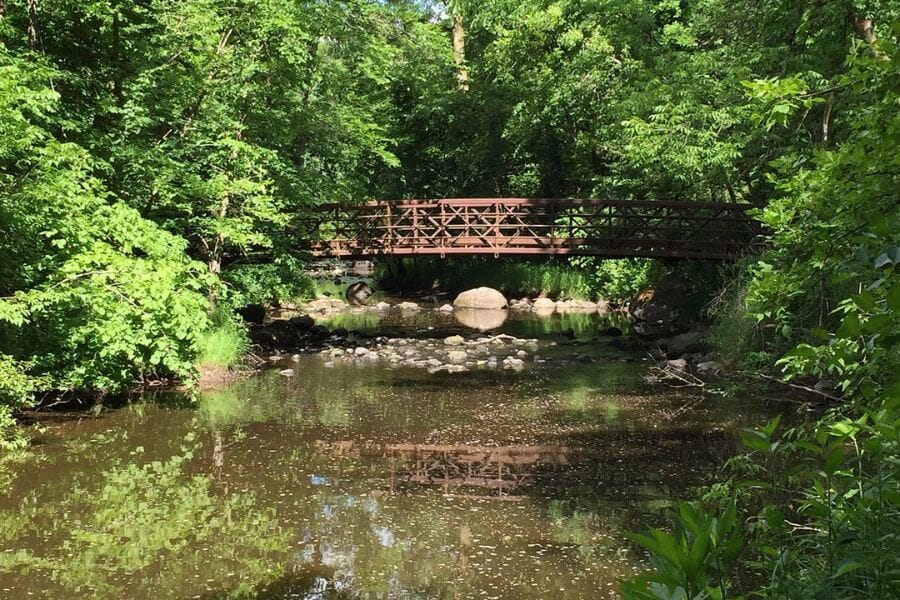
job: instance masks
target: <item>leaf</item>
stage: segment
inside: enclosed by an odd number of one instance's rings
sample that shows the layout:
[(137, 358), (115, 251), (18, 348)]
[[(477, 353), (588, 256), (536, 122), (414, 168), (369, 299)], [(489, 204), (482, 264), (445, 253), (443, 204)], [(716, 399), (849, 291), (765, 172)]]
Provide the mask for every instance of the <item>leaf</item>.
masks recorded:
[(895, 313), (900, 313), (900, 283), (896, 283), (890, 290), (887, 295), (887, 304), (891, 311)]
[(836, 578), (858, 569), (862, 567), (862, 563), (858, 562), (855, 560), (848, 558), (843, 561), (842, 560), (833, 576)]
[(843, 319), (842, 323), (837, 332), (838, 337), (846, 339), (858, 336), (861, 331), (859, 314), (855, 313), (850, 313)]

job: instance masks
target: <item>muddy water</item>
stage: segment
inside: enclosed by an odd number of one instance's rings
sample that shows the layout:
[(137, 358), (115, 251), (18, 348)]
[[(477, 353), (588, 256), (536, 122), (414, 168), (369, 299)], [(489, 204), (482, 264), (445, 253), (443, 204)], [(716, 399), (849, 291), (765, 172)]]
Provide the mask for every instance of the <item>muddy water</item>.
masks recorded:
[[(283, 377), (274, 369), (198, 398), (162, 394), (92, 416), (70, 416), (49, 423), (30, 457), (3, 465), (0, 507), (0, 596), (12, 598), (497, 598), (524, 599), (617, 597), (617, 580), (643, 569), (645, 556), (624, 539), (623, 532), (659, 523), (665, 507), (710, 479), (736, 447), (735, 430), (762, 423), (781, 408), (754, 401), (648, 387), (641, 382), (642, 356), (625, 354), (601, 341), (554, 345), (550, 362), (530, 364), (522, 372), (482, 369), (456, 374), (349, 361), (326, 365), (327, 356), (303, 356), (290, 363), (295, 376)], [(503, 325), (509, 330), (543, 337), (574, 326), (564, 319), (536, 322), (524, 317)], [(421, 315), (397, 322), (355, 323), (355, 327), (406, 327), (410, 332), (459, 326)], [(581, 332), (595, 331), (601, 322), (582, 318)]]

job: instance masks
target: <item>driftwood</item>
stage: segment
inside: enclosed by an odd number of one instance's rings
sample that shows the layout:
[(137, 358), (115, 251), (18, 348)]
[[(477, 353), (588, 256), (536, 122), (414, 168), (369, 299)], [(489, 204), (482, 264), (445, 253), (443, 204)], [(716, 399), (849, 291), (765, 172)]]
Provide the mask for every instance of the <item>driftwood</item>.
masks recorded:
[(778, 383), (785, 386), (819, 396), (835, 402), (841, 402), (844, 400), (839, 397), (817, 389), (812, 387), (807, 386), (790, 382), (771, 376), (763, 374), (758, 375), (764, 379)]
[(643, 377), (645, 382), (653, 384), (664, 384), (669, 386), (678, 388), (689, 387), (704, 388), (707, 383), (690, 372), (668, 365), (663, 366), (654, 366), (649, 368), (647, 373)]

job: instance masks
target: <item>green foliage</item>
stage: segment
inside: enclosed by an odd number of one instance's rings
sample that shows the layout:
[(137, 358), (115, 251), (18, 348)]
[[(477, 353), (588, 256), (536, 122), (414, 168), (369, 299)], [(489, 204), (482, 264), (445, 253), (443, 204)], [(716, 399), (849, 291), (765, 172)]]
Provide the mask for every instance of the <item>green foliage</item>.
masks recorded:
[(230, 287), (228, 303), (233, 306), (238, 307), (253, 303), (266, 304), (275, 304), (312, 298), (316, 293), (316, 284), (314, 280), (301, 272), (303, 265), (295, 259), (287, 256), (277, 258), (269, 264), (237, 265), (227, 270), (221, 279)]
[(245, 355), (249, 347), (249, 339), (245, 328), (237, 319), (220, 308), (214, 316), (211, 326), (200, 335), (196, 363), (198, 367), (216, 367), (229, 368), (235, 366)]
[(15, 410), (29, 405), (32, 399), (34, 382), (26, 375), (21, 365), (9, 356), (0, 354), (0, 452), (21, 449), (27, 445), (28, 439), (17, 427), (12, 415)]
[(610, 300), (626, 303), (636, 296), (639, 292), (650, 287), (664, 275), (665, 270), (659, 262), (651, 259), (632, 259), (605, 260), (585, 259), (587, 269), (593, 267), (594, 278), (592, 283), (598, 296)]
[(652, 528), (648, 534), (630, 534), (630, 538), (651, 552), (654, 572), (623, 584), (624, 597), (635, 600), (685, 600), (720, 599), (730, 597), (727, 577), (742, 547), (741, 531), (734, 502), (730, 503), (720, 515), (710, 514), (700, 503), (681, 503), (674, 519), (674, 529), (671, 534)]
[[(37, 533), (51, 541), (40, 554), (22, 550), (4, 553), (0, 561), (0, 568), (47, 578), (78, 597), (123, 597), (132, 582), (165, 590), (168, 583), (179, 581), (194, 569), (202, 569), (205, 576), (235, 589), (248, 591), (278, 575), (270, 568), (271, 554), (286, 551), (287, 539), (273, 512), (257, 509), (252, 494), (219, 495), (210, 477), (184, 473), (195, 450), (185, 448), (183, 454), (142, 464), (131, 463), (102, 473), (96, 485), (77, 486), (61, 500), (35, 509), (26, 505), (22, 507), (23, 512), (7, 511), (0, 516), (3, 523), (29, 515), (29, 519), (18, 527), (3, 527), (4, 532), (11, 532), (17, 537)], [(192, 550), (193, 545), (214, 542), (219, 561)], [(127, 571), (130, 581), (123, 581), (119, 575)], [(140, 457), (144, 449), (139, 447), (133, 454)]]
[[(818, 419), (780, 434), (776, 419), (760, 430), (745, 432), (741, 439), (751, 453), (730, 460), (731, 479), (708, 494), (710, 501), (737, 494), (740, 519), (748, 523), (745, 569), (764, 575), (758, 579), (736, 569), (729, 580), (747, 585), (756, 596), (770, 598), (876, 598), (896, 596), (898, 577), (896, 553), (900, 524), (900, 410), (900, 268), (900, 217), (896, 193), (900, 179), (896, 150), (900, 137), (900, 120), (897, 113), (897, 44), (893, 32), (887, 28), (874, 47), (857, 45), (850, 50), (846, 72), (830, 82), (829, 94), (839, 94), (844, 114), (842, 143), (830, 148), (801, 148), (778, 159), (772, 181), (779, 194), (757, 213), (770, 232), (770, 249), (747, 269), (747, 277), (726, 293), (718, 314), (734, 309), (736, 316), (719, 325), (712, 338), (724, 341), (743, 332), (768, 332), (741, 349), (777, 358), (784, 377), (829, 379), (845, 400)], [(751, 85), (751, 100), (761, 106), (753, 120), (767, 128), (802, 122), (807, 117), (793, 112), (814, 106), (798, 75), (783, 80), (769, 80)], [(653, 577), (664, 576), (666, 565), (660, 565)]]
[(450, 260), (423, 259), (405, 260), (396, 268), (382, 267), (379, 277), (387, 284), (406, 290), (427, 290), (437, 288), (455, 293), (472, 287), (485, 286), (496, 288), (509, 297), (540, 295), (563, 299), (587, 299), (596, 297), (596, 289), (593, 278), (588, 270), (556, 262), (536, 262), (506, 261), (478, 258)]
[(33, 70), (0, 47), (4, 88), (0, 144), (5, 149), (0, 166), (0, 225), (5, 233), (0, 238), (0, 295), (0, 350), (27, 364), (29, 374), (40, 379), (41, 388), (120, 391), (132, 385), (136, 376), (189, 376), (197, 336), (204, 327), (206, 302), (202, 294), (207, 284), (199, 268), (183, 254), (187, 243), (139, 216), (138, 212), (111, 198), (101, 182), (92, 175), (93, 160), (79, 145), (57, 142), (41, 124), (57, 110), (57, 96), (41, 81), (50, 71)]

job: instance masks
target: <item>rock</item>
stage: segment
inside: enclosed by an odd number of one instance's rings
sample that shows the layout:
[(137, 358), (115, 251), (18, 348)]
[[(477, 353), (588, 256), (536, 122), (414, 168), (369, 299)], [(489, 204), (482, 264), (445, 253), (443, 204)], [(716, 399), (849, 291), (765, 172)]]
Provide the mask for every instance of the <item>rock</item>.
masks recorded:
[(332, 348), (330, 351), (330, 355), (333, 357), (342, 356), (346, 353), (345, 352), (342, 348)]
[(452, 350), (448, 352), (448, 358), (450, 361), (455, 363), (464, 362), (468, 357), (467, 353), (463, 350)]
[(345, 302), (338, 299), (326, 298), (323, 298), (312, 301), (306, 305), (306, 310), (311, 313), (320, 313), (322, 314), (340, 312), (344, 310), (347, 306)]
[(329, 337), (330, 331), (326, 327), (319, 325), (314, 325), (308, 329), (309, 335), (314, 339), (320, 340)]
[(323, 365), (326, 368), (332, 368), (335, 366), (335, 362), (333, 361), (326, 361), (328, 362), (324, 362)]
[(390, 306), (391, 305), (386, 302), (382, 301), (377, 303), (374, 307), (375, 309), (380, 311), (384, 311), (389, 310)]
[(652, 323), (661, 323), (670, 324), (684, 319), (689, 305), (689, 282), (685, 280), (684, 275), (676, 274), (663, 278), (654, 288), (641, 291), (629, 304), (629, 311), (637, 320)]
[(448, 337), (443, 340), (444, 344), (450, 346), (457, 346), (463, 344), (465, 340), (462, 336), (457, 335), (453, 335)]
[(507, 357), (503, 362), (503, 368), (509, 370), (521, 371), (524, 367), (524, 362), (520, 359), (511, 357)]
[(716, 361), (707, 361), (698, 363), (696, 367), (698, 373), (702, 375), (716, 375), (722, 370), (723, 366), (722, 364)]
[(532, 303), (532, 309), (536, 311), (551, 311), (555, 310), (556, 306), (556, 302), (548, 298), (541, 297), (536, 299)]
[(623, 334), (622, 330), (617, 327), (612, 326), (602, 329), (599, 333), (600, 335), (610, 337), (621, 337)]
[(452, 305), (450, 304), (444, 304), (437, 309), (437, 310), (441, 312), (452, 312), (454, 309)]
[(364, 356), (370, 353), (369, 349), (360, 346), (361, 347), (354, 348), (356, 349), (352, 352), (357, 356)]
[(314, 319), (307, 315), (301, 315), (303, 316), (294, 317), (288, 320), (287, 322), (290, 326), (299, 330), (307, 330), (311, 328), (315, 323)]
[(520, 350), (516, 352), (516, 356), (520, 357), (524, 357), (527, 356), (527, 352), (524, 350)]
[(605, 300), (598, 300), (595, 305), (597, 312), (602, 315), (606, 315), (612, 313), (614, 309), (612, 304)]
[(584, 300), (570, 300), (566, 301), (561, 301), (557, 302), (555, 307), (557, 312), (563, 313), (566, 312), (581, 312), (586, 313), (595, 312), (597, 309), (597, 305), (592, 302)]
[(667, 354), (670, 356), (680, 356), (687, 353), (695, 352), (701, 349), (701, 341), (702, 333), (695, 331), (677, 335), (669, 339), (666, 345)]
[(294, 375), (294, 370), (289, 368), (279, 371), (279, 375), (287, 377), (290, 377)]
[(349, 285), (345, 292), (345, 297), (350, 304), (360, 306), (366, 304), (374, 292), (370, 286), (365, 281), (358, 281)]
[(508, 303), (503, 294), (493, 288), (483, 287), (479, 287), (462, 292), (458, 295), (453, 304), (456, 309), (502, 309), (507, 307)]
[(264, 306), (260, 304), (249, 304), (249, 305), (236, 309), (236, 311), (243, 319), (247, 324), (261, 325), (264, 323), (266, 316), (266, 310)]
[(684, 359), (675, 359), (666, 361), (666, 366), (682, 371), (686, 371), (688, 367), (688, 361)]
[(503, 325), (507, 318), (507, 311), (500, 309), (458, 309), (454, 311), (454, 316), (459, 323), (466, 327), (480, 331), (486, 331), (496, 329)]
[(420, 310), (420, 306), (414, 302), (406, 301), (398, 304), (397, 307), (402, 311), (416, 311)]

